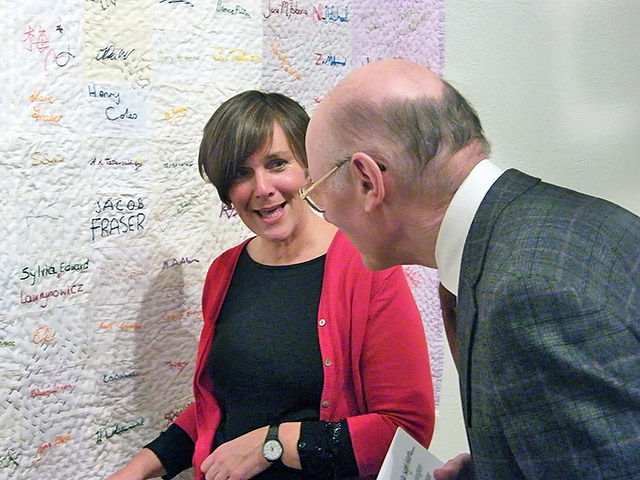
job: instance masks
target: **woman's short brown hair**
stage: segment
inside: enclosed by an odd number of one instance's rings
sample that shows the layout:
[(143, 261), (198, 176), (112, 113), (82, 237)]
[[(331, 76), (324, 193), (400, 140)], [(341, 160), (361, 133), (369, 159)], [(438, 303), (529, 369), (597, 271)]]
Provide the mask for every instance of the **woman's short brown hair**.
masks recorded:
[(237, 177), (238, 168), (242, 167), (250, 156), (272, 142), (274, 124), (278, 124), (282, 129), (294, 155), (306, 171), (308, 166), (305, 148), (305, 137), (309, 116), (301, 105), (287, 96), (277, 93), (268, 93), (255, 90), (249, 90), (234, 96), (223, 102), (210, 118), (205, 127), (199, 151), (198, 163), (200, 175), (211, 182), (216, 188), (222, 202), (230, 207), (229, 190)]

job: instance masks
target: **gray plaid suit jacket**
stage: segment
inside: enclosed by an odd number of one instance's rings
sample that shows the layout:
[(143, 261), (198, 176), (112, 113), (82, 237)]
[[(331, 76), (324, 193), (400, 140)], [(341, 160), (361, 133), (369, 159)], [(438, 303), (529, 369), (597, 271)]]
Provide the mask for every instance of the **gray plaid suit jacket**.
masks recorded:
[(459, 350), (460, 386), (467, 432), (478, 479), (640, 479), (640, 218), (612, 203), (542, 182), (516, 170), (509, 170), (501, 176), (486, 195), (471, 226), (464, 249), (459, 286), (456, 334)]

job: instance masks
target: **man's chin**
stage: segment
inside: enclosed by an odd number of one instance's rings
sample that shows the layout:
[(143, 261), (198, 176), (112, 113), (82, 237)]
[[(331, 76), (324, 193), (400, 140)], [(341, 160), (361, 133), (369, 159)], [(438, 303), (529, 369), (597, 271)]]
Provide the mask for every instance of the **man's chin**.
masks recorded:
[(395, 265), (367, 255), (360, 251), (362, 261), (365, 267), (370, 270), (375, 271), (383, 270), (391, 267)]

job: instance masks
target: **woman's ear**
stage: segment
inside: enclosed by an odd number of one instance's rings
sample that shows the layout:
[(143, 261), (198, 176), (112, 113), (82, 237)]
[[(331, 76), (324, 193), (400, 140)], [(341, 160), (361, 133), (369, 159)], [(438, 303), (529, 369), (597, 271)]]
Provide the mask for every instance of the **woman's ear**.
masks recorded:
[(385, 195), (385, 186), (382, 172), (376, 161), (370, 156), (362, 152), (358, 152), (352, 155), (350, 164), (357, 183), (356, 190), (356, 194), (362, 196), (365, 211), (370, 212), (372, 211), (383, 202)]

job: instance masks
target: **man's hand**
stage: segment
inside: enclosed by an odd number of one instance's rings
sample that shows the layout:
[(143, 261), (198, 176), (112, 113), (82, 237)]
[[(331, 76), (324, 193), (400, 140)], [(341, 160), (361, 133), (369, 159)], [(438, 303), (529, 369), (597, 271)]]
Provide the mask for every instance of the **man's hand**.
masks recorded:
[(467, 453), (463, 453), (448, 461), (440, 468), (434, 470), (434, 476), (435, 480), (475, 480), (474, 467), (471, 455)]

